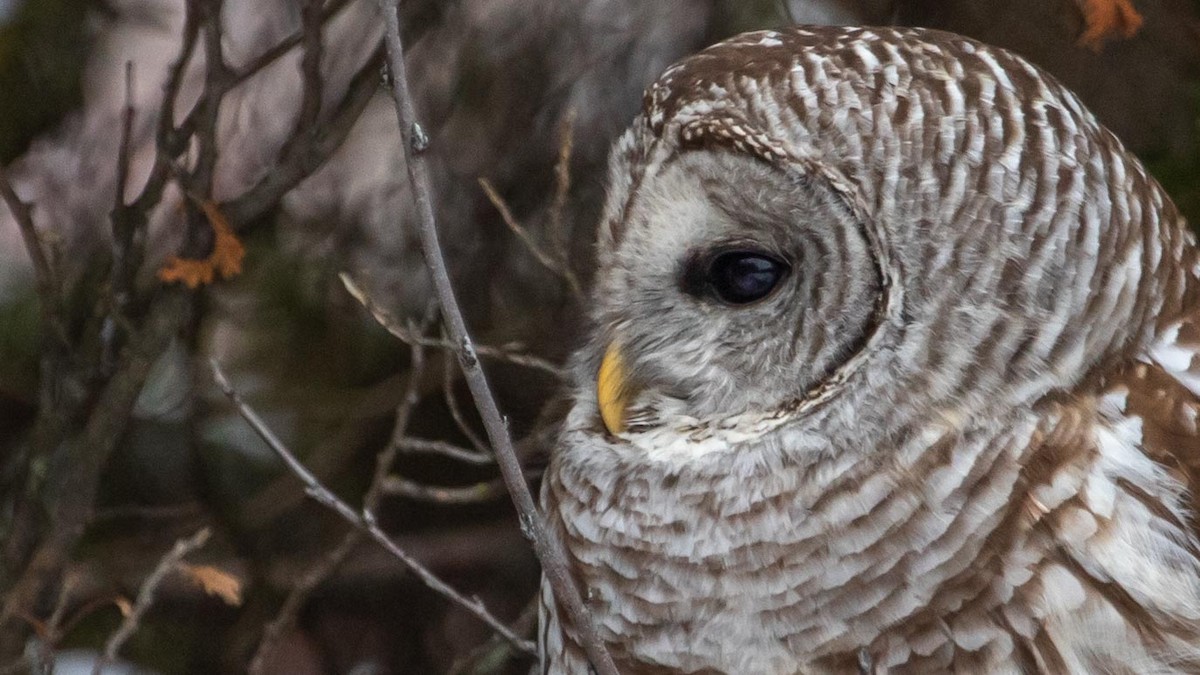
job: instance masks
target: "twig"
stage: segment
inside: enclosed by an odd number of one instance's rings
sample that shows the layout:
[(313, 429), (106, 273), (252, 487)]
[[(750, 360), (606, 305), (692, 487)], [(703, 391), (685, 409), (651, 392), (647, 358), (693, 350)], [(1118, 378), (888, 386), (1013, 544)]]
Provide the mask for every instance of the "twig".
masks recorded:
[(485, 442), (475, 432), (467, 421), (457, 401), (457, 397), (454, 391), (455, 372), (453, 361), (446, 359), (443, 365), (442, 391), (444, 401), (458, 430), (466, 437), (477, 454), (484, 455), (492, 454)]
[(302, 100), (296, 128), (296, 136), (301, 137), (306, 133), (311, 133), (319, 117), (324, 86), (321, 70), (321, 65), (324, 16), (322, 10), (322, 0), (304, 0), (301, 7), (303, 56), (301, 60), (301, 69), (303, 80)]
[(23, 607), (32, 607), (45, 588), (55, 579), (92, 516), (100, 473), (125, 430), (135, 402), (151, 369), (181, 325), (188, 319), (190, 306), (186, 294), (168, 289), (157, 299), (139, 331), (122, 352), (120, 368), (101, 390), (82, 431), (66, 441), (60, 461), (66, 470), (47, 479), (46, 493), (57, 495), (48, 522), (52, 524), (17, 581), (7, 595), (0, 613), (0, 626)]
[[(485, 502), (503, 494), (503, 482), (495, 480), (464, 487), (437, 487), (423, 485), (407, 479), (389, 474), (397, 450), (404, 450), (412, 447), (406, 434), (409, 417), (419, 398), (419, 390), (416, 384), (423, 370), (423, 348), (414, 346), (410, 386), (401, 405), (393, 431), (391, 443), (379, 456), (370, 490), (364, 502), (364, 510), (374, 510), (378, 505), (379, 498), (383, 495), (397, 495), (419, 500), (445, 504), (461, 504)], [(494, 463), (493, 458), (488, 454), (470, 451), (445, 444), (457, 451), (456, 458), (473, 463)], [(409, 332), (415, 334), (424, 334), (415, 330), (410, 325)]]
[[(363, 511), (370, 512), (376, 509), (385, 491), (385, 484), (399, 448), (396, 441), (405, 437), (413, 411), (421, 399), (421, 381), (427, 363), (424, 346), (413, 346), (412, 351), (408, 385), (398, 406), (389, 444), (377, 454), (376, 464), (371, 483), (363, 500)], [(435, 307), (431, 303), (419, 328), (410, 322), (409, 329), (413, 333), (424, 334), (436, 318)]]
[[(257, 56), (238, 70), (235, 79), (238, 84), (253, 76), (303, 42), (305, 38), (307, 28), (302, 25), (302, 28)], [(320, 14), (321, 24), (328, 22), (350, 4), (350, 0), (333, 0)]]
[[(93, 518), (99, 474), (126, 428), (133, 406), (152, 365), (181, 327), (186, 326), (194, 308), (191, 295), (175, 288), (160, 289), (144, 303), (149, 310), (138, 318), (120, 349), (112, 374), (97, 371), (91, 361), (62, 363), (63, 374), (54, 369), (55, 353), (75, 349), (60, 320), (63, 298), (54, 276), (55, 269), (37, 238), (28, 206), (19, 200), (0, 169), (0, 193), (11, 206), (31, 248), (44, 315), (54, 318), (43, 355), (43, 389), (79, 384), (80, 392), (56, 396), (43, 395), (35, 428), (36, 444), (50, 469), (43, 477), (26, 469), (29, 495), (55, 495), (49, 513), (22, 505), (4, 550), (5, 562), (20, 574), (7, 585), (0, 609), (0, 655), (13, 658), (22, 650), (27, 626), (11, 619), (34, 608), (58, 580), (72, 550)], [(208, 194), (217, 149), (215, 120), (222, 96), (236, 84), (220, 53), (220, 0), (188, 0), (179, 52), (168, 71), (155, 130), (155, 161), (143, 189), (130, 203), (121, 204), (114, 215), (133, 236), (130, 260), (140, 261), (147, 218), (158, 206), (172, 177), (172, 166), (190, 148), (200, 148), (193, 172), (182, 189), (188, 194)], [(320, 124), (321, 129), (277, 163), (262, 181), (221, 207), (233, 227), (245, 226), (273, 206), (283, 194), (322, 165), (343, 141), (377, 89), (383, 48), (352, 80), (342, 101)], [(209, 63), (201, 96), (183, 123), (176, 125), (176, 104), (203, 30)], [(93, 344), (95, 328), (86, 328), (78, 343)]]
[(155, 506), (127, 505), (101, 508), (95, 511), (93, 518), (93, 523), (118, 521), (127, 519), (136, 520), (174, 520), (195, 519), (205, 513), (203, 503), (197, 500)]
[(55, 626), (56, 635), (60, 637), (71, 634), (78, 625), (89, 618), (97, 611), (111, 605), (119, 608), (123, 597), (115, 593), (109, 593), (91, 599), (78, 609), (74, 611), (62, 626)]
[[(251, 675), (262, 674), (271, 646), (293, 625), (303, 604), (314, 589), (338, 568), (363, 538), (364, 530), (356, 528), (347, 533), (338, 545), (309, 570), (290, 592), (276, 617), (266, 629), (248, 669)], [(378, 454), (375, 474), (363, 502), (363, 511), (374, 511), (382, 496), (390, 492), (388, 471), (394, 461), (397, 448), (404, 449), (405, 436), (412, 413), (420, 398), (420, 383), (425, 364), (425, 344), (415, 343), (413, 349), (408, 385), (397, 409), (391, 443)], [(435, 316), (432, 305), (420, 329), (410, 325), (404, 329), (415, 335), (423, 335)]]
[(569, 569), (563, 546), (546, 526), (529, 491), (505, 421), (496, 404), (456, 299), (438, 239), (429, 178), (422, 154), (428, 144), (428, 137), (418, 124), (408, 86), (399, 21), (398, 0), (378, 0), (385, 20), (385, 34), (391, 77), (392, 96), (397, 109), (408, 174), (419, 216), (418, 227), (423, 253), (435, 285), (445, 323), (458, 349), (460, 364), (482, 418), (503, 476), (519, 515), (523, 532), (529, 537), (558, 602), (565, 611), (566, 623), (573, 627), (597, 675), (616, 675), (618, 671), (595, 627)]
[[(149, 176), (140, 193), (131, 203), (125, 205), (123, 196), (113, 217), (115, 222), (125, 222), (123, 227), (135, 232), (145, 229), (148, 215), (161, 200), (166, 186), (171, 178), (174, 160), (187, 148), (193, 125), (185, 129), (175, 127), (175, 107), (185, 79), (185, 75), (199, 39), (201, 25), (200, 14), (194, 2), (187, 2), (179, 53), (168, 69), (167, 77), (163, 85), (163, 96), (160, 104), (155, 134), (155, 160)], [(139, 250), (136, 257), (140, 260), (142, 256)]]
[(379, 73), (383, 55), (381, 50), (374, 54), (352, 79), (341, 102), (323, 121), (307, 143), (298, 144), (281, 157), (273, 168), (264, 174), (254, 186), (238, 197), (222, 204), (221, 209), (231, 222), (240, 223), (250, 222), (268, 211), (290, 190), (324, 164), (342, 144), (378, 89)]
[[(555, 166), (555, 175), (556, 189), (550, 212), (550, 231), (553, 243), (565, 268), (570, 271), (570, 245), (565, 226), (564, 217), (571, 186), (571, 161), (573, 150), (574, 127), (576, 118), (575, 108), (570, 108), (563, 117), (560, 128), (559, 154)], [(574, 290), (579, 294), (580, 290), (577, 285)]]
[[(511, 646), (495, 637), (493, 637), (456, 661), (451, 666), (448, 675), (475, 675), (482, 672), (499, 672), (499, 666), (516, 656), (512, 651)], [(531, 629), (536, 625), (540, 595), (536, 593), (513, 624), (516, 629), (523, 632)]]
[[(44, 316), (51, 317), (48, 343), (43, 352), (43, 392), (36, 429), (40, 451), (51, 470), (41, 477), (27, 470), (30, 494), (56, 495), (48, 515), (28, 508), (19, 509), (15, 532), (37, 531), (37, 537), (10, 537), (6, 557), (11, 569), (21, 569), (20, 576), (11, 584), (0, 608), (0, 654), (11, 654), (22, 648), (24, 628), (9, 619), (35, 605), (49, 586), (55, 583), (72, 550), (92, 517), (99, 474), (126, 427), (134, 403), (153, 364), (188, 317), (191, 307), (186, 297), (170, 288), (149, 303), (149, 313), (140, 319), (138, 328), (118, 351), (120, 361), (111, 373), (97, 371), (92, 363), (75, 361), (71, 369), (54, 349), (79, 351), (66, 332), (61, 310), (64, 299), (39, 243), (34, 242), (31, 252), (38, 275)], [(130, 204), (122, 205), (116, 215), (134, 234), (144, 230), (149, 213), (160, 203), (169, 175), (169, 159), (187, 146), (173, 126), (174, 105), (199, 34), (199, 13), (195, 0), (188, 0), (183, 37), (178, 57), (169, 70), (157, 130), (155, 164), (140, 195)], [(26, 207), (11, 192), (11, 187), (0, 171), (0, 193), (7, 187), (23, 231), (33, 226)], [(58, 394), (73, 378), (82, 390), (70, 396)], [(81, 344), (94, 337), (88, 333), (79, 338)], [(43, 295), (43, 287), (54, 291)]]
[(128, 60), (125, 65), (125, 101), (122, 113), (122, 123), (117, 158), (117, 172), (115, 184), (114, 205), (111, 221), (114, 247), (113, 270), (114, 295), (119, 303), (127, 302), (128, 298), (122, 298), (121, 294), (128, 290), (125, 285), (130, 281), (123, 276), (131, 272), (126, 269), (128, 262), (127, 257), (134, 234), (125, 217), (125, 197), (130, 169), (131, 142), (133, 123), (136, 112), (133, 102), (134, 76), (134, 63)]
[[(180, 128), (167, 131), (173, 146), (165, 157), (158, 157), (158, 164), (165, 164), (166, 172), (162, 180), (174, 177), (188, 196), (183, 248), (185, 258), (203, 258), (205, 246), (218, 246), (216, 226), (200, 207), (211, 200), (220, 147), (219, 134), (220, 111), (226, 95), (236, 84), (232, 72), (226, 63), (223, 50), (223, 0), (187, 0), (187, 13), (198, 18), (204, 46), (204, 81), (202, 94)], [(174, 160), (187, 146), (181, 139), (191, 139), (196, 147), (194, 166), (190, 172), (182, 173)], [(169, 124), (169, 116), (173, 115), (174, 100), (166, 100), (159, 123)]]
[(29, 256), (33, 265), (36, 290), (40, 301), (43, 325), (50, 331), (50, 336), (62, 346), (69, 345), (67, 333), (62, 314), (62, 290), (54, 270), (49, 261), (43, 248), (41, 238), (34, 224), (31, 206), (19, 198), (14, 189), (5, 170), (0, 167), (0, 195), (6, 203), (16, 221)]
[[(156, 132), (156, 140), (160, 157), (176, 157), (186, 145), (186, 139), (191, 133), (191, 129), (177, 129), (175, 122), (175, 106), (185, 78), (187, 67), (193, 56), (198, 43), (201, 27), (201, 15), (195, 2), (189, 0), (186, 4), (186, 10), (179, 54), (170, 66), (163, 88), (163, 95)], [(150, 203), (157, 203), (156, 198)]]
[(106, 642), (103, 656), (95, 663), (92, 671), (93, 675), (100, 675), (104, 667), (115, 659), (122, 646), (137, 630), (143, 617), (153, 603), (155, 594), (159, 585), (179, 564), (185, 557), (205, 544), (211, 536), (211, 532), (206, 526), (190, 537), (179, 540), (169, 552), (162, 557), (154, 569), (141, 585), (135, 603), (118, 628)]
[(320, 117), (324, 84), (321, 72), (321, 61), (323, 49), (322, 38), (322, 29), (324, 18), (320, 0), (301, 0), (301, 33), (302, 55), (300, 62), (300, 71), (302, 82), (301, 102), (294, 126), (289, 136), (280, 147), (279, 156), (286, 157), (294, 155), (297, 149), (311, 142), (320, 129), (317, 123)]
[(300, 611), (313, 591), (339, 567), (363, 539), (365, 533), (360, 529), (353, 529), (345, 534), (339, 544), (308, 570), (291, 590), (275, 617), (267, 626), (247, 669), (248, 675), (259, 675), (265, 671), (267, 659), (276, 643), (295, 625)]
[(491, 465), (495, 463), (495, 457), (490, 454), (484, 454), (446, 442), (438, 440), (424, 439), (409, 437), (404, 437), (395, 442), (398, 448), (407, 452), (438, 455), (466, 463), (477, 465)]
[[(365, 290), (360, 287), (348, 273), (343, 272), (338, 275), (348, 293), (358, 301), (372, 316), (388, 332), (410, 346), (420, 345), (452, 351), (457, 351), (457, 346), (448, 340), (415, 334), (402, 325), (396, 317), (373, 300)], [(476, 352), (481, 357), (539, 370), (561, 379), (566, 377), (565, 369), (545, 359), (506, 346), (476, 345)]]
[(490, 201), (500, 214), (502, 219), (509, 228), (521, 241), (541, 265), (564, 280), (577, 297), (582, 295), (582, 288), (577, 278), (564, 261), (556, 260), (551, 255), (544, 251), (527, 230), (517, 222), (508, 205), (486, 178), (479, 178), (478, 182)]
[(125, 196), (130, 168), (131, 141), (135, 111), (133, 100), (134, 78), (134, 66), (132, 60), (125, 63), (125, 100), (122, 116), (121, 134), (118, 147), (114, 201), (110, 216), (112, 243), (112, 256), (110, 272), (108, 313), (102, 335), (101, 367), (106, 372), (111, 372), (115, 367), (115, 361), (122, 339), (129, 327), (127, 321), (128, 308), (132, 300), (133, 280), (140, 261), (130, 256), (135, 232), (129, 212), (125, 207)]
[(54, 672), (55, 654), (59, 640), (67, 631), (61, 626), (71, 601), (78, 580), (76, 576), (68, 574), (64, 579), (53, 609), (48, 619), (43, 622), (31, 616), (22, 616), (33, 628), (35, 633), (39, 638), (34, 646), (37, 653), (37, 666), (40, 671)]
[(284, 463), (291, 472), (304, 483), (309, 496), (341, 517), (351, 525), (363, 531), (403, 564), (430, 589), (464, 608), (510, 642), (515, 647), (526, 653), (534, 653), (534, 648), (532, 644), (516, 635), (503, 623), (489, 613), (480, 601), (464, 597), (433, 574), (394, 542), (376, 523), (373, 513), (369, 510), (357, 512), (320, 483), (276, 436), (254, 410), (245, 403), (238, 392), (234, 389), (216, 361), (212, 360), (211, 365), (215, 381), (243, 417)]
[(386, 494), (419, 501), (447, 505), (477, 504), (491, 501), (506, 495), (505, 486), (501, 478), (465, 486), (435, 486), (423, 484), (400, 476), (388, 476), (383, 483), (383, 490)]
[(52, 644), (64, 633), (61, 628), (65, 615), (70, 604), (72, 594), (75, 592), (78, 581), (76, 575), (66, 574), (58, 594), (58, 598), (50, 616), (45, 623), (46, 633), (44, 641), (49, 649), (53, 649)]
[[(363, 538), (363, 530), (354, 528), (344, 536), (338, 546), (307, 572), (301, 580), (290, 592), (275, 618), (267, 627), (248, 668), (250, 675), (262, 674), (271, 648), (280, 637), (295, 624), (300, 610), (313, 590), (336, 570)], [(393, 437), (403, 437), (413, 410), (420, 399), (420, 382), (425, 363), (424, 346), (418, 345), (413, 347), (409, 380), (397, 409), (393, 432)], [(390, 443), (378, 455), (374, 476), (363, 501), (363, 511), (368, 512), (374, 510), (385, 491), (387, 472), (394, 460), (397, 451), (394, 443)], [(432, 307), (426, 319), (426, 324), (431, 323), (433, 316)]]
[(211, 197), (219, 146), (219, 112), (225, 96), (236, 84), (232, 72), (225, 62), (222, 46), (224, 29), (222, 12), (224, 0), (188, 0), (199, 4), (204, 30), (205, 63), (204, 94), (195, 107), (196, 123), (195, 136), (198, 146), (196, 165), (185, 188), (198, 194), (205, 199)]

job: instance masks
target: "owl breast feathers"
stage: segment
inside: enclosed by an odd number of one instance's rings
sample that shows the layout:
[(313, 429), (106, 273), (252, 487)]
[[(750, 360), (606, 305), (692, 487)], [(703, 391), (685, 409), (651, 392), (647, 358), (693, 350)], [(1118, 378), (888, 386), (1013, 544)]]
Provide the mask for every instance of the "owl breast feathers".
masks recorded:
[[(599, 270), (593, 296), (594, 338), (576, 353), (574, 403), (543, 485), (543, 503), (588, 601), (597, 629), (623, 673), (1200, 673), (1200, 555), (1194, 527), (1200, 470), (1197, 412), (1200, 401), (1200, 306), (1194, 238), (1174, 206), (1141, 165), (1056, 80), (1012, 54), (952, 34), (912, 29), (799, 28), (742, 35), (674, 65), (647, 92), (642, 113), (612, 152), (609, 200), (599, 230)], [(540, 634), (544, 673), (587, 673), (587, 661), (544, 585)]]

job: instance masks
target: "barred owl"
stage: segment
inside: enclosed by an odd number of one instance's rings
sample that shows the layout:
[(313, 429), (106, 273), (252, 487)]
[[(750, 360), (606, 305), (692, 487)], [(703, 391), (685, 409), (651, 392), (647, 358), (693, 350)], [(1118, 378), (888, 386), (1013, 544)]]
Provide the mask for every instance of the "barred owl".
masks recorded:
[[(741, 35), (672, 66), (647, 92), (642, 112), (612, 152), (610, 193), (599, 235), (593, 338), (575, 355), (575, 398), (543, 485), (542, 504), (564, 545), (599, 632), (623, 673), (1100, 673), (1200, 672), (1200, 550), (1194, 528), (1200, 473), (1200, 307), (1197, 251), (1184, 219), (1144, 168), (1053, 78), (1015, 55), (952, 34), (918, 29), (801, 28)], [(587, 673), (579, 641), (543, 584), (540, 640), (544, 673)]]

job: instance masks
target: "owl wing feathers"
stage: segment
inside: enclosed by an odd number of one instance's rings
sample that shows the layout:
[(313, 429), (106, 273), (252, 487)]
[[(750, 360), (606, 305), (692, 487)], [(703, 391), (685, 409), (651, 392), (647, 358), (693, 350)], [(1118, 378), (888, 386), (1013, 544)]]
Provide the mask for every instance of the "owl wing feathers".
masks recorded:
[(1124, 413), (1140, 421), (1143, 451), (1186, 489), (1189, 496), (1188, 510), (1193, 514), (1200, 514), (1200, 429), (1197, 424), (1200, 413), (1200, 316), (1194, 316), (1180, 321), (1167, 329), (1139, 361), (1125, 368), (1107, 382), (1107, 390), (1113, 394), (1128, 390), (1128, 398)]
[[(1167, 661), (1189, 672), (1200, 668), (1200, 546), (1195, 533), (1200, 500), (1200, 315), (1197, 311), (1167, 325), (1136, 359), (1099, 372), (1071, 393), (1050, 395), (1037, 406), (1042, 422), (1025, 455), (1021, 485), (1010, 506), (1020, 514), (1019, 534), (999, 543), (999, 577), (1025, 580), (1010, 591), (1017, 602), (1006, 602), (1000, 613), (1018, 647), (1013, 652), (1034, 660), (1040, 672), (1094, 672), (1122, 663), (1137, 673)], [(1096, 635), (1113, 636), (1111, 640), (1096, 641)]]

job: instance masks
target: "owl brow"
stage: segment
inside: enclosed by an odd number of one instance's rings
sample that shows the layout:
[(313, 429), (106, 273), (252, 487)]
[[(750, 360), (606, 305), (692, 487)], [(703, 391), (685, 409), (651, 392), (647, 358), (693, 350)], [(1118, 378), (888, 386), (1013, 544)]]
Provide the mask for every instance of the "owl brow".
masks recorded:
[(725, 146), (745, 154), (755, 157), (773, 165), (785, 162), (791, 157), (782, 144), (743, 121), (728, 115), (711, 115), (692, 120), (682, 125), (679, 131), (680, 146), (688, 147), (716, 145)]

